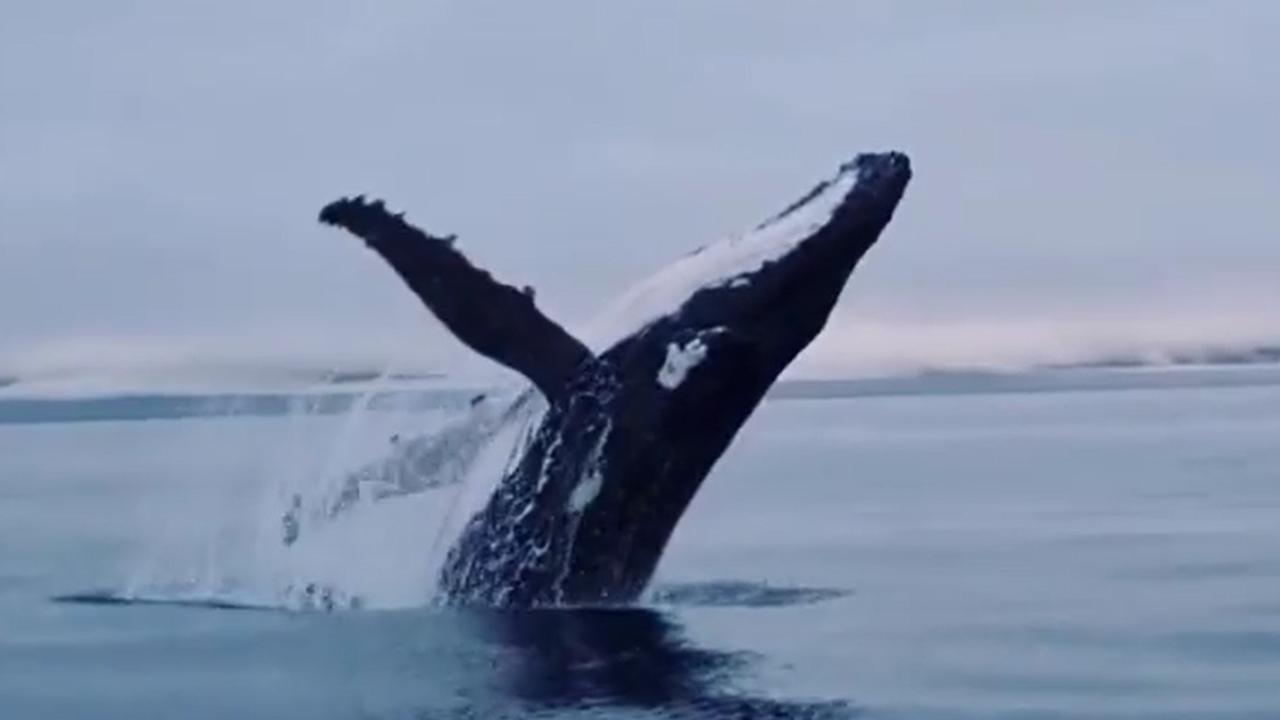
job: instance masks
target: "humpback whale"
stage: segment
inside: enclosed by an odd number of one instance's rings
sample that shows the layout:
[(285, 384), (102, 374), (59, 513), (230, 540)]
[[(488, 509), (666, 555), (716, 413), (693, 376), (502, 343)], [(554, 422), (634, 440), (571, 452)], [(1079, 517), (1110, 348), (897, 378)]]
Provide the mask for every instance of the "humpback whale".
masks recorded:
[(710, 470), (786, 366), (820, 333), (851, 272), (891, 219), (913, 171), (905, 154), (891, 152), (859, 155), (790, 206), (747, 233), (705, 247), (681, 259), (624, 298), (618, 314), (623, 325), (589, 345), (543, 314), (528, 289), (502, 283), (474, 265), (456, 248), (454, 236), (432, 236), (364, 196), (339, 199), (322, 208), (320, 222), (348, 230), (383, 258), (430, 310), (464, 345), (526, 377), (546, 401), (486, 504), (467, 523), (446, 556), (438, 581), (442, 603), (505, 606), (627, 603), (642, 594), (677, 523)]

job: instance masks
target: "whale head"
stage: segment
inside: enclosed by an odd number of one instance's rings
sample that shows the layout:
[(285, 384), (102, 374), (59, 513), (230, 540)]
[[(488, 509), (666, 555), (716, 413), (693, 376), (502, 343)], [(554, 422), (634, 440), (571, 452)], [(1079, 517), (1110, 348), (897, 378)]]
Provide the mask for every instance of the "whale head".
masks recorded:
[(617, 390), (610, 393), (610, 456), (616, 462), (602, 490), (599, 482), (577, 484), (591, 490), (592, 503), (577, 543), (593, 537), (595, 564), (582, 575), (578, 597), (601, 597), (598, 588), (608, 587), (625, 597), (636, 594), (652, 573), (669, 536), (706, 475), (783, 370), (819, 334), (852, 271), (889, 222), (911, 176), (909, 159), (901, 153), (861, 154), (785, 210), (745, 234), (709, 245), (679, 260), (623, 298), (613, 321), (634, 327), (598, 357)]
[[(903, 153), (860, 154), (790, 206), (748, 232), (708, 245), (677, 261), (623, 297), (615, 322), (632, 326), (628, 335), (615, 343), (605, 354), (628, 366), (621, 374), (629, 379), (647, 375), (677, 403), (683, 394), (701, 397), (714, 386), (719, 392), (761, 394), (823, 328), (850, 274), (887, 225), (912, 175), (909, 160)], [(652, 369), (641, 373), (636, 366)]]

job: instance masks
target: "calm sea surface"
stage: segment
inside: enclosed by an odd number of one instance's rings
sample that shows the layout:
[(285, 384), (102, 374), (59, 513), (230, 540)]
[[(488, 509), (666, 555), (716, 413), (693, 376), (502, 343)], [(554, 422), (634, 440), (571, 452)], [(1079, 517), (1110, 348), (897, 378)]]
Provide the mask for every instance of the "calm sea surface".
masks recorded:
[[(1186, 387), (980, 394), (953, 393), (766, 402), (695, 499), (666, 555), (651, 600), (636, 609), (491, 613), (421, 608), (457, 495), (451, 489), (359, 509), (286, 550), (279, 542), (279, 515), (292, 491), (376, 455), (389, 435), (442, 421), (428, 412), (0, 424), (0, 718), (858, 717), (863, 718), (1280, 718), (1280, 383), (1206, 387)], [(365, 609), (333, 612), (215, 607), (288, 604), (310, 582), (359, 598)], [(164, 603), (55, 602), (67, 594), (100, 601), (123, 593)]]

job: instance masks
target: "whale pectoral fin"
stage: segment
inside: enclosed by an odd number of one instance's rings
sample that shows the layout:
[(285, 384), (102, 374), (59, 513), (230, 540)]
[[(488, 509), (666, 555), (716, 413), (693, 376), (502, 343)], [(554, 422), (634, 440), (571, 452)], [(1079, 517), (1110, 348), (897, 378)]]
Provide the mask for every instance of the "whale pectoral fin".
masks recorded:
[(471, 264), (453, 245), (453, 237), (434, 237), (406, 222), (402, 215), (389, 212), (381, 201), (368, 202), (361, 196), (340, 199), (326, 206), (319, 215), (320, 222), (340, 227), (360, 237), (390, 265), (429, 309), (464, 344), (495, 361), (524, 375), (548, 398), (558, 397), (577, 368), (593, 357), (587, 347), (537, 308), (530, 293), (496, 281), (489, 273)]

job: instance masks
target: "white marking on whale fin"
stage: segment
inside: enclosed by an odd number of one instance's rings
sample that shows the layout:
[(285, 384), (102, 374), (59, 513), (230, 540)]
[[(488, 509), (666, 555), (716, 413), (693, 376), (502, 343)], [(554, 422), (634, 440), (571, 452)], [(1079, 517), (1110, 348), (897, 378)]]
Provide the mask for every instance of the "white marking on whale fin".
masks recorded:
[(591, 473), (579, 482), (570, 495), (567, 502), (567, 508), (569, 512), (576, 513), (580, 512), (598, 496), (603, 483), (603, 479), (600, 472), (596, 471)]
[(708, 347), (700, 335), (694, 338), (683, 345), (668, 343), (666, 357), (664, 363), (658, 372), (657, 379), (658, 384), (669, 390), (674, 390), (682, 384), (691, 370), (698, 365), (707, 357)]

